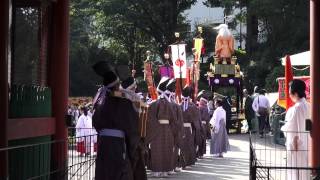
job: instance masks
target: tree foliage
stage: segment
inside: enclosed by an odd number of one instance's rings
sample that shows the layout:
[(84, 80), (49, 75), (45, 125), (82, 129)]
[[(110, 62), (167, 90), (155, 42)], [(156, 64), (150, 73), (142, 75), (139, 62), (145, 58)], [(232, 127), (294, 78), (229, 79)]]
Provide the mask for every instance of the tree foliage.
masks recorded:
[(175, 41), (174, 33), (188, 31), (189, 25), (182, 14), (185, 10), (189, 9), (197, 0), (110, 0), (108, 1), (96, 1), (96, 9), (100, 8), (105, 16), (118, 19), (122, 22), (126, 22), (152, 38), (160, 55), (163, 55), (169, 45)]
[(150, 49), (154, 54), (153, 59), (163, 56), (169, 45), (175, 41), (174, 32), (181, 32), (182, 38), (189, 35), (189, 24), (184, 17), (183, 12), (191, 7), (197, 0), (101, 0), (73, 0), (71, 3), (71, 28), (70, 69), (71, 84), (70, 91), (72, 96), (91, 96), (100, 80), (94, 74), (90, 67), (96, 62), (100, 60), (108, 60), (114, 64), (129, 64), (131, 69), (137, 69), (137, 79), (141, 79), (143, 75), (142, 68), (143, 61), (145, 60), (145, 52)]

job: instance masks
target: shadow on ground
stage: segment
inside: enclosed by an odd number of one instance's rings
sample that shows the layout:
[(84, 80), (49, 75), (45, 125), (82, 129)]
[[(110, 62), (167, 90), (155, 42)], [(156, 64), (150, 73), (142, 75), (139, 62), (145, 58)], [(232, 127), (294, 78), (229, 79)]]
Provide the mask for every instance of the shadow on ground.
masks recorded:
[[(226, 154), (224, 158), (217, 158), (213, 157), (208, 154), (206, 154), (204, 158), (197, 161), (195, 165), (184, 170), (174, 175), (172, 175), (166, 178), (153, 178), (149, 177), (150, 180), (159, 179), (185, 180), (234, 180), (245, 180), (249, 179), (249, 148), (248, 135), (230, 135), (230, 142), (231, 150)], [(210, 151), (210, 147), (208, 142), (207, 147), (207, 153), (211, 152)]]

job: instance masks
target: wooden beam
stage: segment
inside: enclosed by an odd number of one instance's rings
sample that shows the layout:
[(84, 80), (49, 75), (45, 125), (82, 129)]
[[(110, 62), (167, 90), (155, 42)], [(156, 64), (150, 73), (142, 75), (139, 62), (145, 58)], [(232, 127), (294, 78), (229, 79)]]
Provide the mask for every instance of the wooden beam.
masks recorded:
[(311, 166), (315, 168), (319, 168), (320, 166), (320, 127), (320, 70), (319, 72), (320, 66), (320, 0), (311, 0), (310, 3), (310, 40), (311, 62), (311, 67), (310, 71), (311, 75), (311, 104), (312, 108), (311, 117), (312, 122), (311, 141), (311, 149), (309, 157), (311, 158)]
[(12, 140), (30, 138), (35, 137), (52, 135), (54, 134), (56, 129), (55, 126), (55, 119), (51, 117), (47, 117), (49, 118), (29, 118), (13, 119), (9, 119), (8, 122), (8, 128), (9, 130), (7, 135), (8, 139), (8, 140)]
[[(9, 35), (9, 10), (10, 4), (9, 0), (1, 0), (0, 3), (0, 111), (1, 109), (0, 118), (0, 124), (1, 128), (0, 133), (0, 149), (6, 147), (8, 143), (7, 136), (7, 132), (8, 110), (8, 59)], [(8, 170), (7, 165), (8, 165), (7, 152), (3, 151), (0, 151), (0, 179), (7, 179), (8, 174)]]
[[(68, 136), (66, 123), (65, 116), (67, 114), (67, 110), (69, 91), (69, 0), (57, 0), (57, 2), (53, 3), (53, 9), (52, 36), (50, 39), (52, 40), (51, 49), (51, 53), (49, 65), (49, 86), (52, 90), (52, 113), (56, 120), (56, 132), (53, 136), (54, 140), (65, 140)], [(53, 161), (52, 167), (55, 169), (59, 169), (67, 167), (67, 144), (58, 144), (53, 149)], [(59, 179), (65, 179), (68, 177), (61, 178), (56, 177)]]

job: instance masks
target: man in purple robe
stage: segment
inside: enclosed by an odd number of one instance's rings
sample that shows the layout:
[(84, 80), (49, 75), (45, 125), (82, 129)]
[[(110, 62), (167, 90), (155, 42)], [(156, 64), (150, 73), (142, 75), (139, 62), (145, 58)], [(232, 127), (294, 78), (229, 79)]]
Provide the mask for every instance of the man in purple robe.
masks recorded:
[(95, 180), (134, 180), (132, 167), (136, 161), (136, 151), (140, 138), (138, 131), (138, 115), (134, 109), (131, 101), (123, 97), (122, 93), (119, 90), (119, 79), (112, 69), (106, 61), (101, 61), (93, 66), (94, 71), (100, 76), (103, 77), (103, 87), (99, 89), (94, 101), (93, 127), (95, 128), (98, 133), (98, 149), (96, 161)]
[(193, 93), (193, 91), (191, 87), (187, 86), (183, 88), (182, 95), (182, 101), (183, 99), (181, 106), (183, 110), (183, 118), (184, 124), (185, 138), (183, 139), (182, 148), (181, 148), (183, 155), (185, 159), (185, 163), (183, 167), (194, 165), (196, 161), (196, 156), (197, 152), (199, 149), (199, 145), (201, 141), (201, 117), (200, 112), (196, 105), (191, 101), (191, 97)]
[(174, 145), (175, 113), (172, 108), (169, 98), (165, 93), (166, 89), (166, 85), (170, 79), (164, 76), (161, 80), (158, 86), (157, 90), (160, 95), (158, 100), (154, 102), (150, 105), (147, 117), (147, 128), (146, 143), (150, 145), (150, 149), (151, 156), (150, 163), (150, 167), (149, 167), (152, 172), (152, 176), (159, 177), (164, 177), (168, 176), (168, 172), (172, 171), (175, 168), (173, 163)]

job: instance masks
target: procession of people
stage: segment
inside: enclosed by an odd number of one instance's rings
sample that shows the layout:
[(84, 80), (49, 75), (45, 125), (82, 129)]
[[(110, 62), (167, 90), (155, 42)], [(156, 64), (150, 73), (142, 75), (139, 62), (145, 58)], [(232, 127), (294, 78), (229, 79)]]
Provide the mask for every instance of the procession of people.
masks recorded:
[[(262, 139), (266, 137), (266, 133), (271, 130), (269, 119), (271, 107), (269, 100), (265, 95), (267, 91), (256, 86), (252, 96), (246, 89), (242, 91), (241, 87), (241, 76), (235, 67), (235, 59), (232, 55), (233, 51), (233, 38), (226, 25), (220, 25), (216, 43), (215, 65), (228, 65), (235, 68), (235, 74), (229, 77), (224, 77), (220, 74), (208, 74), (211, 83), (210, 77), (214, 78), (213, 83), (217, 86), (227, 78), (227, 86), (235, 85), (238, 93), (236, 111), (233, 110), (234, 100), (228, 95), (216, 95), (213, 88), (209, 91), (199, 91), (198, 82), (200, 78), (199, 59), (203, 42), (201, 38), (201, 32), (194, 41), (195, 46), (193, 50), (194, 56), (194, 61), (188, 72), (186, 65), (185, 45), (180, 39), (179, 34), (175, 34), (177, 39), (176, 43), (170, 45), (170, 54), (164, 54), (163, 66), (159, 66), (160, 81), (155, 82), (153, 64), (150, 58), (151, 51), (147, 51), (147, 58), (144, 62), (144, 79), (147, 85), (148, 92), (140, 92), (135, 76), (136, 71), (124, 65), (119, 65), (112, 67), (109, 61), (100, 61), (93, 66), (93, 70), (103, 79), (102, 84), (93, 100), (91, 114), (86, 107), (81, 108), (82, 115), (78, 116), (76, 136), (80, 137), (78, 142), (79, 152), (86, 155), (92, 151), (86, 148), (91, 141), (87, 140), (84, 136), (91, 135), (88, 129), (93, 128), (98, 137), (93, 141), (97, 143), (97, 148), (95, 180), (146, 180), (148, 170), (151, 177), (161, 178), (170, 176), (195, 165), (198, 160), (209, 154), (214, 158), (222, 158), (230, 150), (229, 137), (230, 129), (234, 128), (237, 123), (233, 118), (233, 113), (239, 111), (239, 100), (244, 94), (244, 113), (248, 128), (245, 132), (258, 133)], [(287, 123), (281, 130), (288, 131), (295, 127)], [(298, 94), (296, 100), (300, 102), (306, 96)], [(241, 129), (239, 122), (236, 128)], [(296, 142), (293, 147), (297, 148), (298, 144)], [(74, 114), (80, 114), (76, 110)]]
[[(200, 66), (199, 62), (204, 40), (200, 37), (203, 29), (199, 28), (199, 34), (194, 40), (195, 46), (193, 50), (194, 61), (187, 73), (186, 46), (180, 38), (179, 33), (175, 34), (176, 42), (169, 47), (170, 54), (164, 54), (164, 65), (159, 68), (161, 78), (157, 85), (154, 76), (153, 64), (150, 58), (151, 51), (147, 51), (147, 59), (144, 63), (144, 79), (147, 85), (148, 93), (137, 92), (138, 87), (134, 77), (135, 69), (128, 73), (129, 67), (122, 66), (112, 67), (108, 61), (101, 61), (93, 66), (94, 72), (103, 78), (103, 85), (98, 91), (93, 101), (93, 110), (92, 123), (98, 135), (98, 142), (95, 180), (121, 180), (140, 180), (147, 179), (146, 172), (151, 171), (150, 176), (156, 178), (167, 177), (193, 165), (207, 153), (219, 158), (230, 149), (227, 129), (230, 122), (231, 98), (227, 100), (229, 107), (224, 110), (222, 106), (222, 100), (204, 91), (199, 91), (197, 84), (200, 78)], [(220, 32), (217, 54), (225, 52), (224, 49), (232, 46), (233, 37), (225, 25), (217, 28)], [(220, 58), (230, 58), (233, 50), (225, 54)], [(210, 151), (207, 147), (207, 142), (211, 142)], [(226, 47), (225, 43), (232, 43)]]
[[(214, 138), (211, 148), (218, 149), (220, 157), (229, 150), (228, 136), (225, 127), (226, 116), (224, 111), (220, 111), (217, 107), (211, 120), (208, 103), (210, 99), (202, 91), (194, 98), (194, 91), (192, 87), (188, 85), (182, 88), (181, 101), (176, 93), (176, 79), (164, 76), (158, 84), (157, 89), (158, 98), (153, 100), (148, 100), (136, 92), (136, 84), (134, 78), (130, 77), (121, 81), (118, 74), (113, 69), (107, 61), (101, 61), (94, 66), (95, 72), (103, 78), (103, 85), (98, 91), (93, 101), (94, 112), (92, 119), (93, 126), (96, 130), (98, 134), (98, 145), (96, 165), (96, 179), (137, 179), (142, 180), (147, 178), (146, 171), (150, 169), (152, 177), (167, 177), (184, 169), (195, 164), (197, 160), (209, 152), (206, 148), (208, 139)], [(141, 115), (142, 111), (141, 107), (147, 107), (146, 117)], [(221, 100), (216, 100), (216, 104), (220, 102), (221, 105)]]

